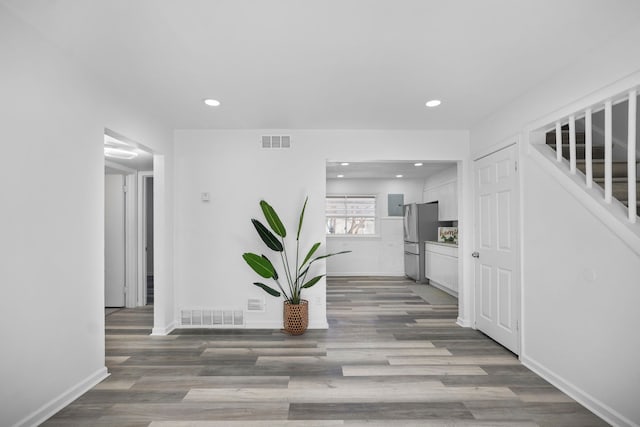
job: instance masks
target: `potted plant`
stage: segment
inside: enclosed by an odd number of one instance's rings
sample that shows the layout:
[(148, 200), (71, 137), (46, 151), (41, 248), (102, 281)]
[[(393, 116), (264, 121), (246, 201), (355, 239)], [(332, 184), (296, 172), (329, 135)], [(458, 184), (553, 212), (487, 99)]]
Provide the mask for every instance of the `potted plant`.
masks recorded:
[(258, 234), (267, 247), (280, 255), (284, 274), (285, 286), (282, 285), (280, 276), (273, 264), (266, 256), (253, 253), (244, 253), (243, 258), (254, 271), (265, 279), (273, 279), (279, 291), (261, 282), (252, 283), (274, 297), (284, 296), (284, 331), (293, 335), (299, 335), (304, 333), (308, 325), (308, 302), (301, 298), (302, 289), (310, 288), (320, 281), (325, 275), (320, 275), (307, 279), (310, 268), (317, 261), (336, 255), (351, 252), (345, 251), (313, 257), (320, 246), (320, 242), (314, 243), (300, 262), (300, 235), (308, 199), (306, 198), (299, 218), (296, 237), (295, 262), (293, 270), (291, 266), (289, 256), (287, 252), (285, 238), (287, 234), (286, 229), (273, 208), (264, 200), (260, 201), (261, 208), (269, 228), (255, 218), (251, 220)]

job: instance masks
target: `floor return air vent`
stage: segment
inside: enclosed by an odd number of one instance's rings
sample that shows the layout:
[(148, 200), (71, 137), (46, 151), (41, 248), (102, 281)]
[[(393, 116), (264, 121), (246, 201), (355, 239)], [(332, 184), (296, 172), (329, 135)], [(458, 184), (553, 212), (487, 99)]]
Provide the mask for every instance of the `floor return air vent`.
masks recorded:
[(180, 326), (184, 328), (221, 328), (242, 327), (246, 326), (244, 322), (245, 317), (242, 309), (227, 309), (205, 308), (196, 308), (194, 309), (181, 309), (180, 314)]

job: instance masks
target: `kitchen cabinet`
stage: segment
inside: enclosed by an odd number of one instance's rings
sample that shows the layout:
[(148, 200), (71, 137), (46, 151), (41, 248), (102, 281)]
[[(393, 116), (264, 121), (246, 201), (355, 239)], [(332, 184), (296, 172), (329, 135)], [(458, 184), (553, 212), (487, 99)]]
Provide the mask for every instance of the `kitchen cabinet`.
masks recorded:
[(437, 201), (439, 205), (439, 210), (438, 217), (440, 221), (458, 221), (458, 208), (457, 185), (457, 181), (451, 181), (435, 187), (425, 190), (423, 194), (423, 198), (425, 203)]
[(425, 276), (433, 286), (437, 287), (452, 295), (457, 297), (458, 293), (458, 249), (456, 245), (431, 242), (425, 243)]

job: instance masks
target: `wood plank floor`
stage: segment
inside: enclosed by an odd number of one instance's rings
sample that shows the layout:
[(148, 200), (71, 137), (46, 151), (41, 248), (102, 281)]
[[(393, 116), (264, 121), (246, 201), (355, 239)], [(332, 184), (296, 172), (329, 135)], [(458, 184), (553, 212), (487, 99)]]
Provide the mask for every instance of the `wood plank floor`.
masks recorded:
[(45, 425), (189, 427), (222, 426), (341, 426), (599, 426), (607, 424), (519, 363), (515, 356), (479, 332), (456, 326), (457, 307), (432, 287), (434, 305), (414, 293), (409, 282), (398, 279), (366, 278), (330, 278), (327, 290), (329, 330), (311, 330), (301, 337), (291, 337), (272, 330), (182, 330), (165, 337), (149, 337), (153, 312), (149, 308), (116, 311), (106, 317), (106, 360), (111, 376), (54, 416)]

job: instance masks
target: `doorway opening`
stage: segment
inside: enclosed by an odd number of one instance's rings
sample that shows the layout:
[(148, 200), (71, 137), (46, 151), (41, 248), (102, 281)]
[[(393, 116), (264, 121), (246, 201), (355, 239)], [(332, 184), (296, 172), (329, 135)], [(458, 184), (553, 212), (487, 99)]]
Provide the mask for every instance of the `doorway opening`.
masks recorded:
[[(153, 153), (147, 148), (105, 128), (104, 140), (105, 168), (105, 277), (104, 285), (105, 297), (105, 311), (107, 315), (121, 308), (129, 308), (147, 305), (147, 294), (153, 304), (153, 185)], [(141, 257), (144, 248), (150, 248), (151, 258), (148, 263), (146, 254)], [(148, 222), (150, 227), (148, 232), (146, 227)], [(147, 278), (149, 270), (152, 274)]]
[(327, 252), (353, 251), (348, 257), (327, 258), (327, 276), (373, 276), (398, 280), (410, 280), (416, 284), (410, 286), (418, 295), (426, 299), (458, 305), (460, 266), (458, 254), (459, 185), (459, 161), (432, 161), (416, 159), (401, 161), (328, 161), (326, 169), (326, 216)]
[(140, 297), (141, 305), (153, 305), (154, 301), (154, 236), (153, 232), (154, 224), (153, 217), (154, 219), (153, 203), (154, 199), (153, 192), (153, 172), (139, 172), (140, 204), (141, 213), (140, 218), (140, 229), (141, 247), (142, 246), (140, 268), (141, 266), (140, 282), (145, 286), (139, 286), (142, 293)]

